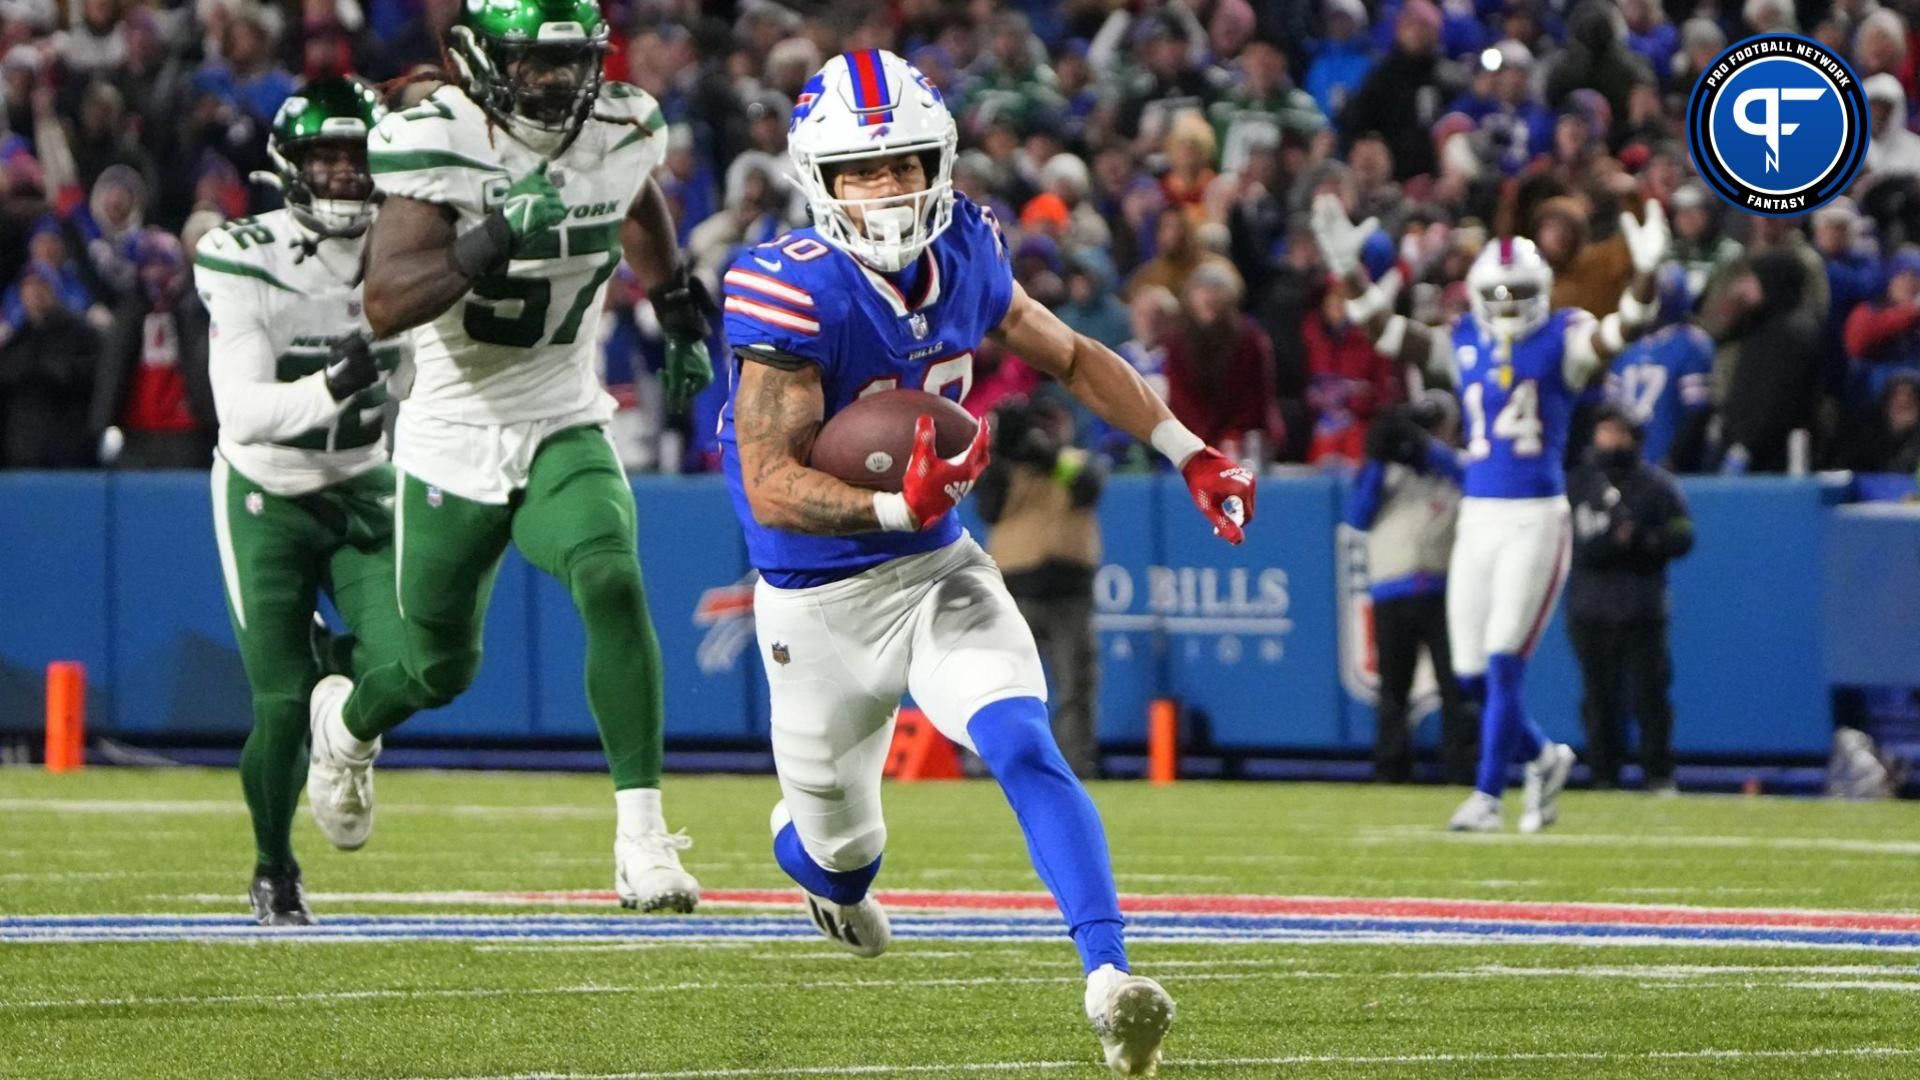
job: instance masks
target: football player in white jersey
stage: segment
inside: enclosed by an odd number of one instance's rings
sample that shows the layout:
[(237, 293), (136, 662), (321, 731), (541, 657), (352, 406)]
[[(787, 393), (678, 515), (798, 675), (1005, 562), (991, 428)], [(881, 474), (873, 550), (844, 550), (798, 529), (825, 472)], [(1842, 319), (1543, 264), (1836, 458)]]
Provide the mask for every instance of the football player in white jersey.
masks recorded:
[(1649, 329), (1656, 311), (1655, 273), (1669, 245), (1665, 216), (1658, 202), (1647, 202), (1643, 221), (1623, 212), (1619, 219), (1635, 274), (1616, 311), (1600, 319), (1581, 309), (1550, 307), (1553, 271), (1527, 238), (1504, 238), (1489, 242), (1468, 271), (1471, 311), (1445, 332), (1417, 324), (1391, 311), (1402, 273), (1396, 268), (1369, 283), (1359, 254), (1375, 223), (1352, 224), (1338, 196), (1323, 193), (1314, 204), (1311, 222), (1327, 268), (1351, 283), (1348, 317), (1367, 327), (1379, 352), (1406, 359), (1433, 381), (1458, 388), (1468, 438), (1466, 478), (1448, 577), (1448, 627), (1453, 666), (1464, 693), (1483, 703), (1481, 754), (1475, 790), (1449, 820), (1450, 830), (1495, 832), (1502, 827), (1501, 803), (1510, 762), (1525, 762), (1521, 832), (1536, 832), (1558, 819), (1557, 798), (1576, 758), (1571, 747), (1550, 741), (1525, 712), (1521, 689), (1527, 661), (1549, 619), (1565, 580), (1571, 549), (1570, 510), (1565, 494), (1564, 457), (1576, 399), (1633, 337)]
[[(384, 374), (395, 366), (397, 346), (372, 347), (360, 291), (361, 250), (374, 207), (366, 157), (367, 133), (384, 113), (371, 87), (337, 76), (310, 83), (282, 104), (269, 133), (269, 150), (277, 172), (261, 175), (285, 190), (286, 208), (222, 225), (196, 245), (196, 284), (211, 316), (209, 368), (220, 422), (219, 446), (211, 474), (216, 535), (229, 612), (253, 698), (253, 725), (242, 754), (240, 771), (258, 850), (250, 898), (256, 920), (270, 926), (310, 921), (289, 836), (306, 767), (307, 697), (325, 670), (345, 670), (390, 656), (401, 644), (394, 594), (391, 516), (393, 482), (383, 438)], [(354, 635), (337, 641), (309, 637), (319, 592), (328, 593)]]
[(376, 334), (409, 333), (415, 374), (395, 427), (395, 550), (404, 646), (379, 668), (321, 682), (312, 695), (309, 796), (324, 832), (344, 847), (363, 843), (372, 823), (371, 767), (383, 734), (420, 709), (441, 706), (468, 688), (478, 670), (487, 598), (508, 543), (568, 589), (585, 626), (587, 699), (609, 761), (616, 802), (615, 888), (623, 907), (689, 912), (700, 894), (677, 854), (691, 841), (667, 830), (659, 793), (664, 718), (662, 662), (637, 560), (635, 506), (624, 472), (606, 433), (615, 406), (595, 373), (605, 285), (623, 254), (647, 288), (668, 340), (665, 380), (672, 404), (682, 406), (713, 378), (705, 344), (711, 300), (677, 261), (672, 217), (651, 173), (665, 155), (665, 125), (658, 103), (636, 87), (602, 80), (609, 30), (594, 0), (491, 0), (465, 4), (446, 36), (454, 81), (378, 124), (369, 142), (369, 163), (384, 202), (368, 241), (366, 309)]

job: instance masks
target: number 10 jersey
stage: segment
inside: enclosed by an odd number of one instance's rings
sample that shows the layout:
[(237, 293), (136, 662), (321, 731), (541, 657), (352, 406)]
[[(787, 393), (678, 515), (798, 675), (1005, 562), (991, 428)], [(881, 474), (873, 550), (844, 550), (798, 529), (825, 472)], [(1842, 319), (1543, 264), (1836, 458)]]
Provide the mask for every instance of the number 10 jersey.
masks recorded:
[[(591, 116), (567, 150), (551, 160), (548, 174), (570, 211), (564, 223), (530, 238), (503, 271), (477, 278), (466, 296), (412, 332), (416, 376), (404, 410), (452, 422), (493, 425), (554, 418), (612, 404), (595, 373), (605, 286), (621, 258), (620, 229), (629, 207), (665, 153), (664, 119), (653, 97), (625, 83), (603, 85)], [(382, 194), (439, 204), (456, 214), (456, 231), (471, 229), (502, 203), (510, 184), (548, 159), (499, 127), (457, 87), (445, 86), (413, 108), (388, 114), (369, 137), (369, 167)]]

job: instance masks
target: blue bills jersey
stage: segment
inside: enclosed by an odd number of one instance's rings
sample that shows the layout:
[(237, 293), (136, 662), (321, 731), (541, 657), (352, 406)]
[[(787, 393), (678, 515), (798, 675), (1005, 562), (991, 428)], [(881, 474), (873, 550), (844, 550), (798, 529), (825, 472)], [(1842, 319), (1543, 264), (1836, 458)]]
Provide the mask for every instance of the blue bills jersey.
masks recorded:
[(1469, 497), (1523, 499), (1557, 496), (1565, 493), (1564, 458), (1575, 402), (1581, 389), (1569, 386), (1565, 372), (1566, 340), (1573, 323), (1593, 318), (1579, 309), (1554, 310), (1545, 323), (1507, 348), (1485, 333), (1471, 316), (1458, 319), (1452, 335), (1453, 360), (1468, 442), (1464, 494)]
[(1652, 463), (1666, 462), (1688, 418), (1711, 404), (1711, 368), (1715, 344), (1711, 336), (1699, 327), (1680, 323), (1635, 341), (1613, 361), (1606, 383), (1607, 397), (1627, 411), (1643, 431), (1643, 458)]
[[(963, 401), (973, 383), (973, 348), (1006, 318), (1015, 287), (1005, 242), (991, 214), (958, 195), (951, 224), (906, 272), (883, 276), (805, 228), (739, 254), (723, 276), (724, 331), (732, 353), (731, 386), (737, 389), (740, 364), (763, 362), (786, 367), (811, 364), (820, 370), (827, 418), (865, 395), (895, 389), (920, 389)], [(736, 512), (745, 532), (750, 560), (771, 586), (799, 589), (842, 579), (892, 559), (937, 549), (958, 539), (962, 530), (953, 512), (918, 533), (886, 532), (837, 537), (800, 534), (757, 524), (746, 497), (734, 433), (735, 397), (731, 390), (719, 424), (724, 468)]]

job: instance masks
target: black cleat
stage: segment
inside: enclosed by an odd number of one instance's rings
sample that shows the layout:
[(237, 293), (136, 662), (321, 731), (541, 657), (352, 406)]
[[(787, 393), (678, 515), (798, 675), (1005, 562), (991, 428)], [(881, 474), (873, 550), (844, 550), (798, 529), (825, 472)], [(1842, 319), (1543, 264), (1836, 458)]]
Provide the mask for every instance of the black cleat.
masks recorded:
[(249, 895), (253, 915), (257, 923), (264, 926), (308, 926), (314, 921), (305, 902), (300, 870), (296, 866), (289, 870), (271, 870), (256, 868)]

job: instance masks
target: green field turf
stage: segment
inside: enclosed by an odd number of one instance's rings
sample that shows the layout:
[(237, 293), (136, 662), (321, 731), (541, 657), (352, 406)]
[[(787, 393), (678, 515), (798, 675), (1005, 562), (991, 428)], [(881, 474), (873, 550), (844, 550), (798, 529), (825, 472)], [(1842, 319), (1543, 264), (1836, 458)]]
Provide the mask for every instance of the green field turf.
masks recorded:
[[(899, 940), (884, 958), (860, 962), (818, 942), (501, 941), (0, 944), (0, 1077), (75, 1078), (968, 1076), (1101, 1077), (1096, 1044), (1081, 1019), (1079, 967), (1064, 937), (1050, 941)], [(1920, 1077), (1920, 953), (1887, 949), (1643, 945), (1334, 943), (1330, 942), (1139, 943), (1134, 966), (1161, 979), (1180, 1004), (1165, 1077)], [(1920, 912), (1920, 805), (1570, 793), (1561, 827), (1544, 836), (1455, 837), (1439, 830), (1461, 793), (1454, 789), (1189, 783), (1096, 785), (1123, 893), (1416, 897)], [(74, 777), (0, 768), (0, 916), (242, 912), (252, 849), (235, 773), (95, 769)], [(612, 807), (604, 777), (387, 771), (380, 775), (378, 828), (368, 849), (348, 855), (327, 849), (303, 811), (295, 835), (316, 916), (552, 912), (556, 908), (455, 905), (395, 893), (609, 888)], [(1037, 887), (1006, 804), (989, 783), (894, 786), (883, 888), (1028, 891)], [(777, 789), (770, 778), (668, 778), (667, 816), (697, 840), (685, 861), (709, 890), (785, 888), (769, 854), (765, 822)], [(615, 915), (611, 904), (566, 912)]]

